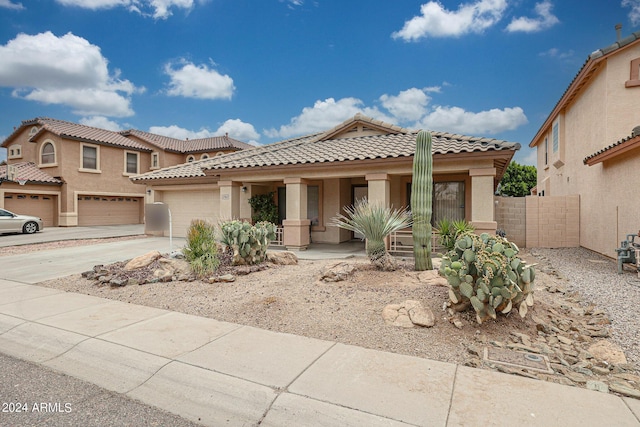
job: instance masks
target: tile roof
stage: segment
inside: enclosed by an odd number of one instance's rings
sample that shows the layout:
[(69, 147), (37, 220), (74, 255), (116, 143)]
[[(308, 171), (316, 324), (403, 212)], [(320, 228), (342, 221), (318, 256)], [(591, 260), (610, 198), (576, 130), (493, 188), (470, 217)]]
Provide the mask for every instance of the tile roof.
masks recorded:
[[(52, 177), (40, 169), (32, 162), (23, 162), (19, 163), (12, 163), (11, 165), (16, 167), (16, 178), (21, 179), (27, 179), (27, 183), (35, 183), (56, 184), (61, 185), (63, 182), (59, 179)], [(7, 165), (0, 165), (0, 182), (5, 181), (9, 181), (7, 178)]]
[(107, 130), (51, 118), (35, 118), (35, 119), (23, 121), (21, 127), (28, 126), (37, 125), (41, 126), (38, 132), (31, 136), (30, 141), (33, 140), (44, 131), (48, 131), (67, 139), (72, 139), (104, 145), (108, 145), (121, 147), (139, 151), (144, 151), (151, 152), (150, 148), (138, 142), (125, 137), (117, 132)]
[(605, 160), (605, 157), (610, 158), (616, 155), (621, 154), (629, 150), (640, 147), (640, 126), (634, 128), (632, 135), (622, 139), (588, 156), (583, 159), (583, 164), (591, 166)]
[(553, 108), (547, 118), (543, 123), (529, 145), (531, 148), (539, 138), (542, 131), (549, 126), (551, 119), (555, 118), (555, 113), (561, 105), (570, 102), (574, 97), (579, 89), (582, 88), (590, 76), (598, 70), (594, 66), (600, 59), (617, 51), (640, 39), (640, 31), (633, 33), (626, 37), (604, 48), (596, 50), (589, 55), (584, 63)]
[[(246, 151), (242, 151), (174, 167), (151, 172), (133, 177), (132, 180), (136, 181), (197, 176), (205, 176), (194, 173), (197, 166), (201, 171), (289, 165), (313, 164), (359, 160), (412, 157), (415, 151), (416, 132), (396, 127), (388, 129), (392, 132), (379, 135), (344, 137), (333, 139), (324, 139), (327, 135), (331, 135), (337, 128), (324, 132), (287, 140), (259, 147)], [(482, 152), (508, 150), (516, 151), (520, 148), (520, 144), (495, 139), (466, 136), (441, 132), (432, 132), (433, 154), (449, 154)], [(368, 124), (371, 119), (364, 118), (363, 122)], [(183, 172), (182, 168), (188, 169)]]
[(124, 136), (132, 135), (137, 137), (150, 144), (166, 150), (180, 153), (201, 152), (230, 149), (237, 150), (250, 149), (254, 148), (253, 146), (229, 137), (228, 135), (188, 140), (183, 140), (155, 134), (134, 129), (123, 131), (119, 133)]

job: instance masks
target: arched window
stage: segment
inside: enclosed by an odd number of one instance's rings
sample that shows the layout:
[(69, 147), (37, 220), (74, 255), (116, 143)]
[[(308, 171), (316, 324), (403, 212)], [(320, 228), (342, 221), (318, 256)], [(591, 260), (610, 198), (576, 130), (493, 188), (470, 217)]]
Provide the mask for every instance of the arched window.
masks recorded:
[(187, 158), (187, 162), (193, 162), (195, 160), (195, 156), (191, 155), (190, 154)]
[(54, 145), (50, 142), (46, 142), (42, 147), (41, 154), (41, 163), (44, 164), (51, 164), (55, 163), (55, 149)]
[(209, 157), (210, 156), (206, 153), (205, 153), (201, 155), (201, 159), (208, 159)]

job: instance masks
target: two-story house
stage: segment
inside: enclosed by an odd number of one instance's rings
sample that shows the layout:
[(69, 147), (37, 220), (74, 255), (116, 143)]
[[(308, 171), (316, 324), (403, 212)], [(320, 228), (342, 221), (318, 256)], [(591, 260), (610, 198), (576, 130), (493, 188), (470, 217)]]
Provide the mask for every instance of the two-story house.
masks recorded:
[(49, 118), (38, 118), (25, 121), (0, 145), (7, 149), (7, 165), (0, 167), (0, 206), (12, 211), (42, 217), (46, 226), (106, 225), (143, 223), (144, 217), (145, 191), (130, 181), (130, 177), (152, 170), (253, 147), (249, 145), (225, 136), (194, 140), (178, 140), (135, 130), (116, 132)]
[(637, 233), (640, 229), (640, 195), (638, 191), (638, 176), (640, 169), (640, 120), (640, 32), (636, 32), (625, 38), (621, 38), (611, 46), (594, 51), (588, 58), (538, 131), (529, 146), (537, 148), (537, 166), (538, 172), (537, 195), (542, 196), (555, 196), (580, 195), (580, 215), (572, 220), (580, 222), (580, 245), (608, 256), (615, 256), (614, 250), (629, 233)]

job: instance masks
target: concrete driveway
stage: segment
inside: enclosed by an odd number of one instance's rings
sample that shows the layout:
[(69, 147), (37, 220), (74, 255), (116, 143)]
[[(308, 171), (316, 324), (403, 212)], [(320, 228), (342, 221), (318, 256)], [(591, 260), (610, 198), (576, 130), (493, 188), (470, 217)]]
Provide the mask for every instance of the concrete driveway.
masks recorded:
[[(22, 283), (33, 284), (43, 281), (78, 273), (91, 269), (96, 264), (108, 264), (133, 258), (156, 249), (162, 253), (168, 253), (170, 249), (169, 237), (149, 237), (144, 238), (120, 241), (38, 251), (18, 255), (0, 256), (0, 279), (10, 280)], [(184, 245), (185, 239), (178, 238), (173, 240), (173, 251), (180, 248)]]
[(144, 234), (144, 224), (134, 224), (130, 225), (93, 226), (79, 227), (45, 227), (42, 231), (32, 234), (21, 234), (17, 233), (7, 234), (0, 234), (0, 247), (3, 247), (66, 240), (71, 240), (99, 238), (119, 237)]

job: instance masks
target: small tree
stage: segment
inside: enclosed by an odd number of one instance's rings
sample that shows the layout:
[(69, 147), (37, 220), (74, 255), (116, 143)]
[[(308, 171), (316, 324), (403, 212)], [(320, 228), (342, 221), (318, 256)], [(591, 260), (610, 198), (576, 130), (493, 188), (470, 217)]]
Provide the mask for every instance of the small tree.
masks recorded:
[(407, 209), (393, 210), (376, 203), (369, 203), (365, 197), (354, 205), (344, 207), (347, 216), (340, 214), (332, 219), (331, 224), (335, 226), (362, 234), (366, 240), (366, 252), (373, 265), (380, 270), (392, 271), (398, 268), (395, 260), (386, 250), (385, 240), (388, 235), (395, 231), (411, 226), (411, 216)]
[(537, 185), (537, 170), (535, 166), (521, 165), (514, 161), (512, 161), (509, 165), (499, 185), (499, 193), (501, 196), (522, 197), (530, 195), (531, 189)]

